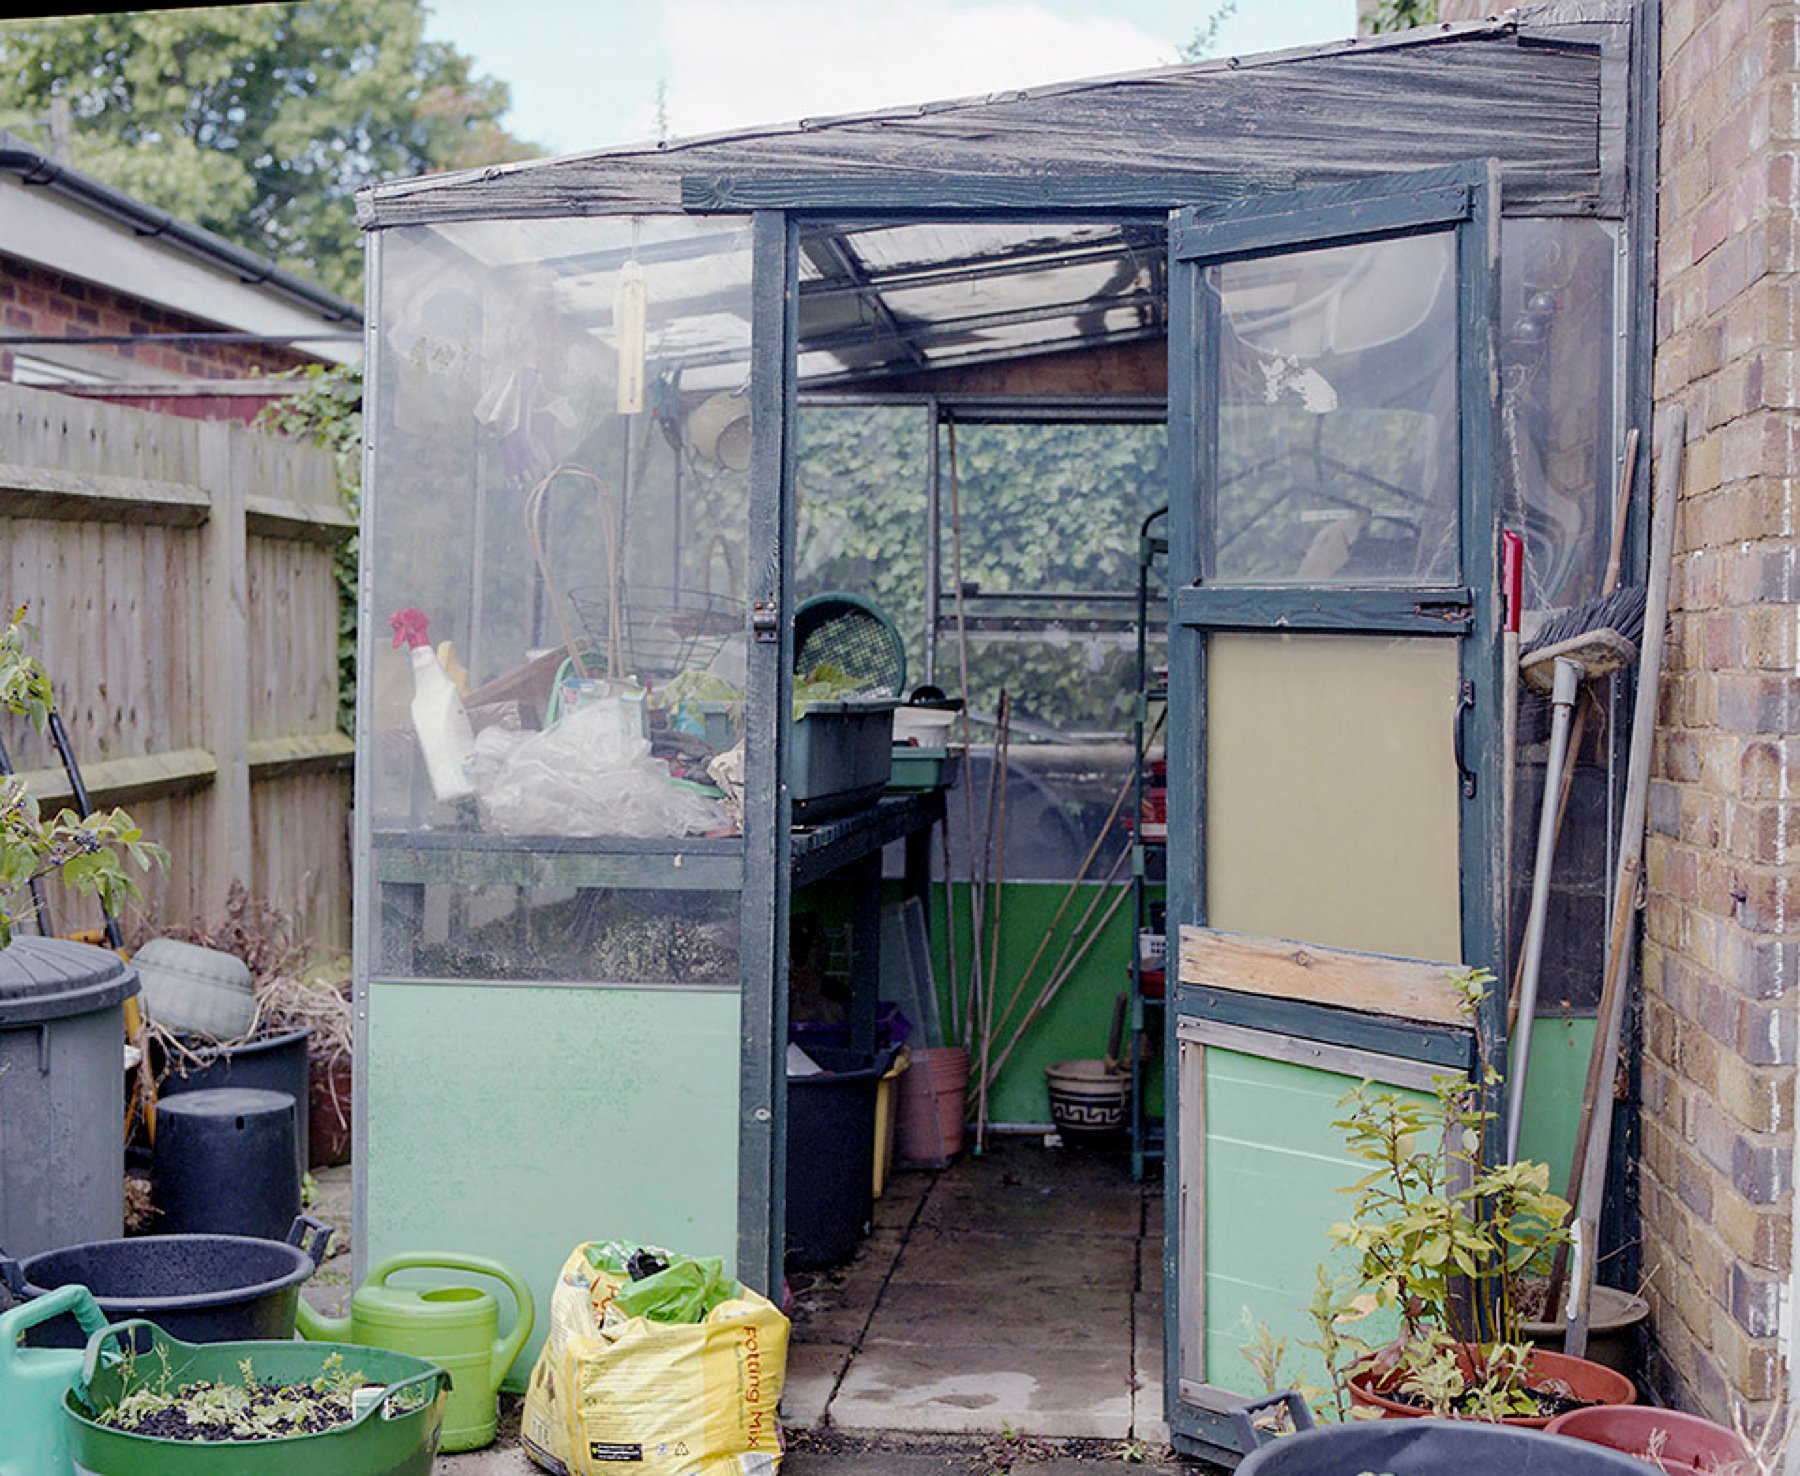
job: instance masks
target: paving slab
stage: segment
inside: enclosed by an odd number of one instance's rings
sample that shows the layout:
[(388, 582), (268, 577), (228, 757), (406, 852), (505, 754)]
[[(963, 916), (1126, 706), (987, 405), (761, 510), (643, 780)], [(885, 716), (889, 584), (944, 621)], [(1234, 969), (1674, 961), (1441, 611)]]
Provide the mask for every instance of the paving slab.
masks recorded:
[(968, 1286), (989, 1285), (1005, 1280), (1018, 1287), (1096, 1285), (1133, 1289), (1139, 1279), (1135, 1243), (1122, 1238), (1065, 1234), (1041, 1229), (1027, 1237), (922, 1225), (911, 1235), (892, 1276), (895, 1284), (921, 1283)]
[(1141, 1229), (1142, 1207), (1136, 1196), (1082, 1195), (1049, 1187), (997, 1185), (981, 1196), (933, 1195), (925, 1204), (917, 1220), (920, 1228), (958, 1228), (970, 1231), (1010, 1235), (1027, 1235), (1052, 1229), (1060, 1233), (1136, 1239)]
[(805, 1429), (818, 1428), (825, 1423), (827, 1408), (852, 1357), (853, 1348), (845, 1344), (792, 1341), (789, 1346), (779, 1414), (783, 1426)]
[(1132, 1292), (1121, 1287), (1083, 1283), (1063, 1285), (1022, 1285), (997, 1277), (989, 1283), (954, 1285), (895, 1281), (886, 1288), (861, 1344), (865, 1349), (883, 1343), (944, 1347), (1014, 1349), (1024, 1346), (1068, 1346), (1127, 1353), (1131, 1345)]
[(1129, 1436), (1132, 1422), (1131, 1360), (1129, 1351), (1045, 1346), (1037, 1343), (1008, 1350), (990, 1344), (925, 1347), (869, 1343), (858, 1351), (830, 1407), (831, 1422), (837, 1429), (957, 1432), (1013, 1431), (1023, 1434), (1123, 1440)]

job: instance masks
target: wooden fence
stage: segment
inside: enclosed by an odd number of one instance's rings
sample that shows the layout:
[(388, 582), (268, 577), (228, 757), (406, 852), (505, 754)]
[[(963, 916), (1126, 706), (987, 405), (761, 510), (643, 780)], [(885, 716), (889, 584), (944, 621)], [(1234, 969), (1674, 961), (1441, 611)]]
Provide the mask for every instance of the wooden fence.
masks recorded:
[[(336, 730), (338, 594), (333, 576), (333, 547), (355, 528), (340, 502), (329, 453), (229, 424), (168, 417), (89, 400), (0, 384), (0, 592), (9, 608), (25, 604), (95, 807), (124, 806), (171, 854), (168, 874), (147, 882), (143, 912), (151, 925), (220, 917), (233, 880), (297, 917), (303, 936), (324, 947), (348, 946), (350, 902), (348, 834), (352, 741)], [(43, 806), (67, 804), (71, 792), (53, 748), (23, 719), (6, 715), (0, 723), (13, 762)], [(51, 897), (57, 930), (97, 925), (94, 905)]]

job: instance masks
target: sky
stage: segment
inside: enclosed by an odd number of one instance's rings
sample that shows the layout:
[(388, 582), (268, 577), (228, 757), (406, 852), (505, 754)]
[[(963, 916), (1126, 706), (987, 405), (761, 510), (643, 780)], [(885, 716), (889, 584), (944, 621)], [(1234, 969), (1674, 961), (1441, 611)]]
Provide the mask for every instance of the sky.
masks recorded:
[[(429, 38), (450, 42), (511, 88), (510, 132), (555, 154), (655, 138), (659, 87), (671, 136), (689, 136), (753, 125), (975, 94), (1170, 64), (1222, 0), (504, 0), (430, 0)], [(1355, 32), (1355, 0), (1238, 0), (1214, 44), (1213, 55), (1245, 54), (1344, 39)]]

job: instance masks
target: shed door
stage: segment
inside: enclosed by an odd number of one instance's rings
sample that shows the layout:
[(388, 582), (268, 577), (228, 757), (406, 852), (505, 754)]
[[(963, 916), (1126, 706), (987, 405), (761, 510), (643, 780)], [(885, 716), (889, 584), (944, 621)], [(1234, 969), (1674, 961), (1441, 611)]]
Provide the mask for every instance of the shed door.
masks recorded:
[[(1292, 1350), (1284, 1382), (1317, 1382), (1297, 1343), (1313, 1335), (1303, 1313), (1346, 1185), (1358, 1176), (1331, 1125), (1340, 1096), (1365, 1076), (1424, 1091), (1434, 1074), (1469, 1066), (1476, 1035), (1447, 976), (1464, 966), (1498, 967), (1499, 663), (1497, 644), (1497, 531), (1490, 483), (1497, 393), (1490, 322), (1497, 267), (1497, 192), (1489, 165), (1473, 164), (1176, 216), (1171, 247), (1170, 916), (1181, 963), (1165, 1041), (1177, 1105), (1170, 1119), (1166, 1404), (1183, 1443), (1232, 1446), (1222, 1410), (1261, 1387), (1242, 1350), (1265, 1325)], [(1478, 1024), (1492, 1037), (1501, 1014), (1491, 999)]]

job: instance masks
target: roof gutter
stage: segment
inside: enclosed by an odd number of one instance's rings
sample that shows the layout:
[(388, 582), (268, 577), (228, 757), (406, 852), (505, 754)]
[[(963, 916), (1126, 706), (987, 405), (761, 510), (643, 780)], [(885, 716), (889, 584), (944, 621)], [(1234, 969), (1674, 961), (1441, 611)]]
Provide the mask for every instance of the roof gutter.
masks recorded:
[(226, 269), (246, 285), (261, 286), (319, 313), (327, 321), (361, 325), (364, 316), (359, 306), (277, 265), (274, 261), (238, 246), (213, 233), (149, 205), (44, 155), (10, 134), (0, 131), (0, 171), (16, 176), (25, 186), (46, 188), (131, 229), (138, 236), (161, 241), (208, 265)]

